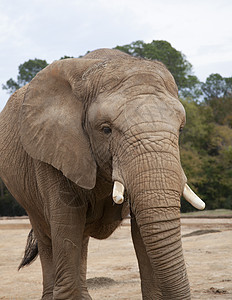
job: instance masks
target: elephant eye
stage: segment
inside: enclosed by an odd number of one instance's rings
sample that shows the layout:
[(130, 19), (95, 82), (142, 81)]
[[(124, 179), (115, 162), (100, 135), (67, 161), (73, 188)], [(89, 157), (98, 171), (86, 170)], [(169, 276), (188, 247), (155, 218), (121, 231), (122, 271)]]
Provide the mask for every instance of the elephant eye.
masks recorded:
[(108, 135), (109, 134), (112, 132), (111, 128), (107, 126), (103, 126), (105, 127), (102, 127), (102, 131), (106, 134)]

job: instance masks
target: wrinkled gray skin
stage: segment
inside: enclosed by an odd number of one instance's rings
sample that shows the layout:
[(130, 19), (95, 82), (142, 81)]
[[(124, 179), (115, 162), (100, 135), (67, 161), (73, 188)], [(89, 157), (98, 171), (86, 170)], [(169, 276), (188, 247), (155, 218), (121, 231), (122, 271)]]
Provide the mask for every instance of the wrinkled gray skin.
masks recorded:
[[(101, 49), (93, 52), (80, 59), (68, 59), (54, 62), (36, 75), (29, 85), (22, 88), (12, 95), (0, 116), (0, 176), (12, 194), (28, 213), (38, 244), (43, 273), (43, 299), (91, 299), (86, 288), (86, 266), (87, 248), (89, 236), (101, 239), (107, 238), (118, 226), (131, 209), (132, 236), (140, 270), (142, 295), (144, 299), (190, 299), (190, 292), (182, 250), (180, 230), (180, 199), (186, 179), (180, 164), (178, 141), (180, 128), (185, 124), (185, 112), (178, 99), (177, 88), (173, 78), (164, 65), (158, 62), (133, 58), (116, 50)], [(112, 187), (115, 180), (124, 184), (129, 200), (120, 205), (114, 204), (112, 200)]]

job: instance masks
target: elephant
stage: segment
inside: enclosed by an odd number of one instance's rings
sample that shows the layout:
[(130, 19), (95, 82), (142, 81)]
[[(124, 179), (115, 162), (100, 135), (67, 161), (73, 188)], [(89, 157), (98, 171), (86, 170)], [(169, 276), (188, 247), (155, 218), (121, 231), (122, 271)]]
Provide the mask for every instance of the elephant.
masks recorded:
[(104, 239), (110, 236), (130, 212), (131, 218), (131, 233), (139, 268), (141, 283), (141, 291), (143, 299), (190, 299), (190, 289), (182, 249), (180, 227), (180, 198), (182, 194), (196, 207), (203, 209), (204, 204), (187, 185), (187, 179), (181, 165), (179, 151), (179, 133), (185, 125), (185, 111), (178, 97), (178, 90), (172, 75), (161, 62), (132, 57), (118, 50), (106, 49), (97, 49), (80, 58), (72, 58), (55, 61), (37, 74), (30, 83), (16, 91), (10, 98), (0, 115), (0, 176), (11, 193), (27, 212), (33, 230), (29, 235), (24, 265), (32, 261), (39, 252), (41, 262), (43, 281), (42, 299), (91, 299), (86, 286), (87, 250), (89, 237)]

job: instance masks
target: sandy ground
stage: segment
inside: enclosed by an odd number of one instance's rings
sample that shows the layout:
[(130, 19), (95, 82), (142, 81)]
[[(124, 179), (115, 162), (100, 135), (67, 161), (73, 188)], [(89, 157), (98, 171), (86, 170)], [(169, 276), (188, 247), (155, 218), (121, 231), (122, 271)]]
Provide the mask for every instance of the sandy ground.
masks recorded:
[[(232, 299), (232, 219), (191, 219), (182, 219), (182, 229), (184, 253), (192, 292), (192, 299), (205, 300), (220, 299)], [(128, 221), (123, 225), (108, 239), (102, 241), (91, 239), (89, 248), (88, 271), (87, 275), (90, 294), (95, 300), (106, 299), (114, 299), (141, 300), (140, 281), (137, 263), (130, 235), (130, 228)], [(30, 266), (18, 272), (17, 268), (23, 253), (27, 236), (30, 226), (27, 219), (12, 219), (10, 220), (0, 220), (0, 299), (11, 299), (30, 300), (40, 299), (42, 287), (42, 278), (39, 258)]]

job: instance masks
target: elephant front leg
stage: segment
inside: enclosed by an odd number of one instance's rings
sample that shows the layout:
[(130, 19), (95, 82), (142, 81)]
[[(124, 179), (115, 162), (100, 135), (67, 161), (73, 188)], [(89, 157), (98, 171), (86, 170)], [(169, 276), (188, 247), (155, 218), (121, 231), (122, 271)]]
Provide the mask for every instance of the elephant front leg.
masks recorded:
[[(61, 222), (57, 220), (53, 220), (51, 225), (52, 233), (53, 260), (55, 271), (55, 282), (53, 292), (53, 299), (68, 299), (72, 300), (82, 299), (81, 294), (82, 287), (81, 280), (81, 266), (82, 246), (82, 242), (85, 223), (85, 211), (80, 208), (66, 208), (64, 212), (67, 217), (62, 219), (62, 225)], [(58, 211), (56, 215), (59, 215)]]
[(87, 236), (86, 235), (83, 239), (82, 245), (81, 262), (80, 276), (81, 286), (81, 299), (86, 300), (90, 300), (92, 299), (88, 292), (87, 288), (86, 279), (87, 265), (87, 261), (88, 247), (89, 237)]
[(131, 213), (131, 230), (132, 238), (139, 266), (141, 282), (142, 295), (144, 300), (163, 299), (162, 297), (162, 293), (159, 287), (158, 282), (153, 272), (149, 258), (146, 252), (145, 247), (140, 234), (139, 229), (136, 222), (135, 216)]

